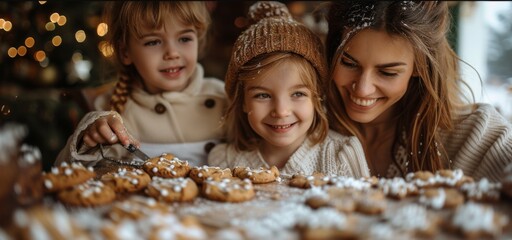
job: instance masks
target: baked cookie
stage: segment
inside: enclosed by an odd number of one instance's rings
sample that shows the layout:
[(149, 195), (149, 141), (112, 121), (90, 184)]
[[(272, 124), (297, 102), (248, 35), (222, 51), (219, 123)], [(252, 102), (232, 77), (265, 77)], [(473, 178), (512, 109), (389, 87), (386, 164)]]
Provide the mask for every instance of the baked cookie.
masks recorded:
[(206, 166), (198, 167), (200, 166), (195, 166), (190, 169), (189, 177), (193, 180), (198, 184), (202, 184), (205, 180), (219, 180), (225, 178), (233, 178), (231, 169), (228, 168), (222, 169), (218, 167)]
[(360, 190), (365, 189), (371, 188), (373, 184), (369, 181), (374, 181), (369, 179), (371, 178), (365, 178), (357, 179), (352, 177), (338, 176), (331, 176), (333, 177), (329, 177), (329, 181), (328, 184), (338, 188), (348, 188)]
[(330, 178), (322, 173), (314, 173), (311, 175), (305, 175), (301, 173), (297, 173), (299, 174), (294, 174), (290, 180), (289, 185), (289, 186), (294, 187), (306, 189), (314, 187), (317, 187), (325, 185), (329, 183), (330, 182)]
[(472, 182), (474, 181), (473, 178), (464, 175), (462, 170), (461, 169), (457, 169), (453, 170), (443, 169), (445, 170), (440, 170), (436, 171), (435, 176), (437, 182), (437, 186), (444, 187), (460, 187), (462, 184)]
[(12, 239), (22, 239), (20, 240), (29, 239), (94, 239), (92, 235), (86, 231), (78, 221), (70, 215), (62, 205), (55, 205), (55, 207), (50, 208), (42, 205), (35, 205), (34, 207), (26, 208), (25, 209), (19, 208), (16, 210), (15, 217), (13, 220), (14, 224), (18, 229), (19, 235)]
[(473, 182), (463, 184), (459, 189), (465, 194), (467, 199), (470, 200), (486, 202), (495, 202), (499, 200), (502, 186), (500, 182), (492, 183), (487, 178), (483, 178), (479, 181)]
[(206, 232), (202, 227), (197, 219), (193, 216), (184, 216), (180, 218), (178, 215), (159, 212), (152, 212), (141, 218), (133, 219), (125, 219), (124, 221), (114, 222), (107, 221), (100, 226), (99, 233), (102, 235), (97, 237), (99, 239), (141, 239), (156, 240), (167, 239), (190, 240), (208, 239)]
[(187, 177), (187, 178), (180, 177), (178, 178), (169, 178), (153, 177), (146, 190), (147, 194), (155, 199), (167, 202), (188, 202), (194, 200), (197, 196), (199, 192), (197, 184), (191, 179)]
[(151, 158), (143, 164), (143, 169), (151, 176), (155, 176), (165, 178), (174, 178), (185, 177), (189, 174), (190, 168), (188, 161), (181, 160), (176, 157), (172, 154), (164, 153), (158, 157)]
[(319, 194), (311, 196), (306, 199), (305, 204), (313, 209), (328, 207), (333, 208), (341, 212), (350, 213), (356, 210), (357, 204), (357, 199), (360, 194), (359, 191), (352, 188), (347, 188), (331, 187), (324, 192), (327, 194)]
[(319, 209), (308, 214), (307, 217), (299, 218), (295, 226), (299, 233), (299, 239), (307, 240), (330, 239), (358, 239), (357, 233), (355, 231), (357, 220), (352, 216), (346, 215), (346, 214), (328, 209)]
[(381, 178), (378, 182), (377, 187), (382, 190), (385, 195), (391, 198), (398, 199), (402, 199), (408, 196), (416, 195), (418, 193), (418, 189), (416, 185), (410, 182), (406, 182), (403, 178), (397, 177), (391, 179)]
[(419, 188), (434, 187), (436, 187), (438, 183), (433, 173), (429, 171), (415, 171), (417, 172), (412, 172), (407, 174), (405, 179), (407, 182), (411, 182), (414, 184)]
[(230, 178), (232, 179), (209, 180), (203, 181), (202, 192), (203, 196), (211, 200), (225, 202), (242, 202), (250, 200), (255, 197), (255, 193), (254, 188), (251, 180), (247, 179), (242, 180), (237, 178)]
[(503, 231), (503, 228), (507, 225), (509, 220), (507, 216), (499, 212), (495, 212), (491, 206), (475, 203), (471, 201), (458, 207), (457, 207), (448, 224), (446, 224), (448, 230), (456, 232), (462, 235), (466, 239), (499, 239)]
[(425, 206), (420, 205), (416, 204), (408, 204), (399, 208), (394, 211), (388, 213), (385, 218), (387, 219), (392, 226), (403, 231), (409, 232), (417, 237), (424, 238), (434, 238), (438, 231), (439, 219), (433, 215), (429, 214)]
[(111, 187), (118, 193), (135, 192), (144, 189), (148, 185), (151, 180), (150, 176), (143, 170), (130, 167), (123, 167), (114, 172), (109, 172), (105, 174), (101, 177), (101, 181), (102, 181), (107, 185)]
[(379, 189), (369, 189), (362, 191), (357, 195), (356, 202), (356, 211), (364, 214), (371, 215), (381, 214), (386, 210), (387, 204), (384, 193)]
[(40, 150), (36, 147), (25, 144), (21, 145), (18, 162), (19, 172), (22, 174), (18, 174), (16, 182), (14, 188), (19, 204), (24, 206), (28, 206), (39, 202), (42, 200), (44, 193), (43, 187), (42, 166), (42, 158)]
[(63, 203), (70, 205), (77, 206), (82, 206), (86, 207), (102, 205), (105, 204), (110, 203), (115, 200), (116, 195), (114, 190), (110, 187), (97, 180), (91, 179), (87, 181), (78, 185), (76, 185), (69, 189), (61, 191), (57, 195), (58, 199)]
[(279, 170), (274, 166), (270, 167), (272, 168), (266, 168), (262, 167), (258, 169), (252, 169), (248, 167), (235, 167), (233, 170), (233, 176), (237, 177), (241, 179), (247, 179), (251, 180), (251, 182), (255, 184), (268, 183), (273, 182), (277, 180), (279, 176)]
[(431, 188), (427, 189), (422, 189), (420, 192), (419, 203), (431, 208), (436, 209), (441, 209), (454, 208), (464, 203), (464, 196), (457, 189), (449, 188)]
[(78, 162), (74, 162), (70, 164), (63, 162), (60, 166), (51, 168), (50, 172), (43, 172), (43, 178), (44, 188), (46, 192), (55, 192), (66, 189), (78, 184), (83, 183), (92, 178), (97, 176), (92, 167), (85, 168), (82, 164)]
[(112, 221), (116, 222), (120, 222), (124, 220), (136, 220), (144, 218), (154, 214), (170, 214), (174, 212), (171, 206), (165, 203), (155, 200), (154, 198), (137, 195), (133, 195), (128, 198), (123, 200), (124, 201), (115, 202), (110, 210), (107, 215)]

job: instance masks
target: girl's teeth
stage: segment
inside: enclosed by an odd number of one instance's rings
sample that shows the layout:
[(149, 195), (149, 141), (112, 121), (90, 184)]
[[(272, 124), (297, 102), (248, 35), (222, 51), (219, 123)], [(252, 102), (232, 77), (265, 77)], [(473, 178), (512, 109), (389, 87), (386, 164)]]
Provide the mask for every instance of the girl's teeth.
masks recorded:
[(271, 127), (278, 129), (283, 129), (288, 128), (292, 125), (290, 124), (286, 125), (274, 125)]
[(369, 106), (375, 103), (377, 100), (376, 98), (368, 100), (364, 99), (359, 99), (351, 96), (351, 100), (356, 104), (362, 106)]
[(177, 72), (179, 69), (169, 69), (164, 71), (167, 71), (165, 72), (173, 73)]

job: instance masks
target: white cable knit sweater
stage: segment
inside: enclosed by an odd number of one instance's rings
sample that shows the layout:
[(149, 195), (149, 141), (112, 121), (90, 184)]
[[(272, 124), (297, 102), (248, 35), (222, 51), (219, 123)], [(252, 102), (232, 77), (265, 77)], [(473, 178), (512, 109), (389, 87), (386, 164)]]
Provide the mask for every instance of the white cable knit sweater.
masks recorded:
[(443, 144), (449, 156), (453, 163), (452, 168), (458, 168), (462, 169), (465, 175), (471, 176), (477, 180), (485, 177), (492, 181), (499, 181), (502, 179), (505, 167), (512, 163), (512, 124), (508, 121), (492, 106), (488, 104), (477, 104), (477, 109), (471, 113), (469, 108), (466, 112), (459, 113), (460, 118), (453, 131), (449, 133), (442, 131)]
[[(329, 175), (351, 176), (357, 178), (365, 176), (369, 176), (369, 171), (360, 142), (356, 137), (345, 136), (331, 130), (324, 142), (311, 146), (310, 141), (307, 140), (299, 147), (280, 171), (283, 174), (294, 174), (300, 172), (309, 175), (315, 172), (320, 172)], [(219, 144), (211, 150), (208, 159), (208, 164), (212, 166), (218, 166), (222, 168), (233, 168), (237, 166), (243, 166), (256, 169), (262, 167), (269, 167), (261, 155), (259, 151), (244, 151), (238, 152), (232, 145), (226, 144)]]

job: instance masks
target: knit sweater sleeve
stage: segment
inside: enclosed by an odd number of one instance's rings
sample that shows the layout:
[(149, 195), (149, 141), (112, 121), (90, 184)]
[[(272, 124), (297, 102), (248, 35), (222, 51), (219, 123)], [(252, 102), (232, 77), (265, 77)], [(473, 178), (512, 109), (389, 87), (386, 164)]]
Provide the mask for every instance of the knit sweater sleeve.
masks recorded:
[[(333, 142), (332, 151), (335, 158), (333, 159), (328, 159), (326, 162), (326, 167), (328, 170), (328, 172), (332, 172), (338, 175), (344, 175), (356, 178), (365, 177), (369, 177), (370, 175), (369, 169), (366, 160), (363, 148), (359, 140), (354, 136), (346, 136), (332, 131), (329, 133), (329, 137)], [(340, 164), (347, 166), (345, 171), (340, 171)]]
[(493, 106), (486, 104), (479, 104), (477, 109), (472, 113), (466, 116), (460, 123), (456, 124), (454, 131), (449, 133), (445, 139), (444, 145), (453, 163), (453, 168), (459, 168), (463, 170), (465, 174), (471, 176), (477, 180), (485, 177), (492, 181), (500, 181), (502, 177), (505, 167), (512, 162), (512, 124), (497, 112)]
[[(86, 114), (81, 120), (77, 126), (73, 134), (69, 138), (67, 142), (65, 147), (61, 150), (54, 164), (54, 165), (58, 166), (63, 162), (69, 162), (78, 161), (82, 162), (85, 166), (93, 166), (102, 159), (101, 155), (98, 147), (92, 148), (86, 146), (86, 145), (81, 143), (84, 132), (88, 126), (95, 122), (99, 118), (113, 113), (118, 114), (110, 111), (93, 111)], [(119, 116), (120, 120), (122, 118)]]

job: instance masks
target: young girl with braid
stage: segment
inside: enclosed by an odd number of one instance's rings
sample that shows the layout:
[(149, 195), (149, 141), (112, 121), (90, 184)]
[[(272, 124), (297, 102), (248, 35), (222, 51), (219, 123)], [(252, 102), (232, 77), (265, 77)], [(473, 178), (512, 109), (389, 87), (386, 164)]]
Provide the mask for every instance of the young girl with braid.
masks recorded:
[(182, 159), (188, 160), (193, 165), (205, 165), (208, 150), (224, 136), (225, 131), (220, 124), (226, 104), (223, 82), (217, 79), (204, 77), (203, 67), (197, 62), (206, 41), (206, 35), (211, 19), (204, 2), (156, 1), (116, 1), (106, 5), (106, 14), (109, 31), (109, 42), (114, 51), (115, 59), (119, 67), (119, 80), (112, 94), (99, 97), (95, 102), (96, 111), (86, 114), (58, 157), (56, 164), (66, 161), (80, 161), (87, 165), (94, 165), (106, 155), (117, 160), (133, 160), (134, 156), (122, 147), (131, 144), (139, 147), (151, 157), (159, 155), (164, 152), (170, 152)]

